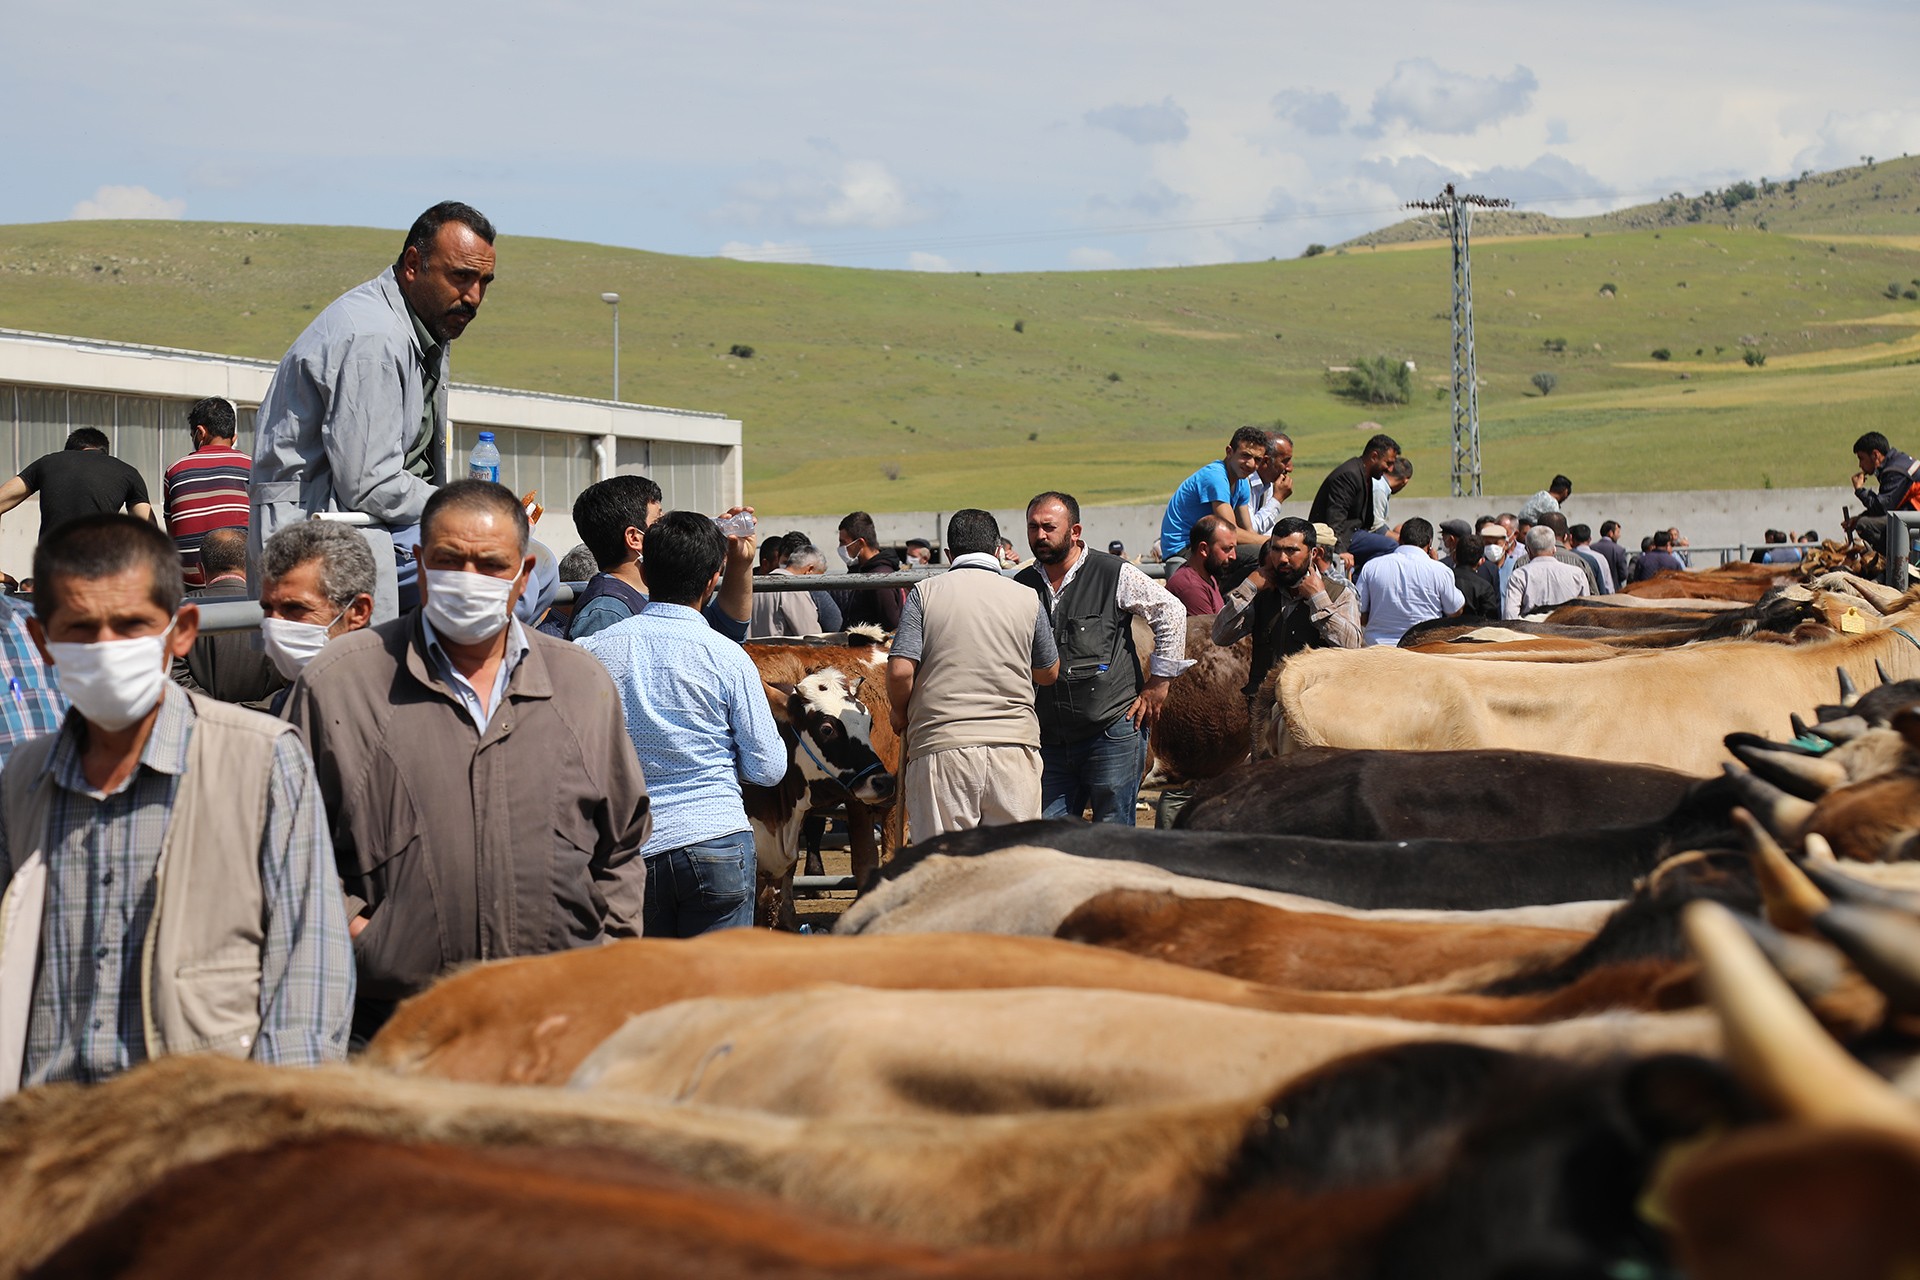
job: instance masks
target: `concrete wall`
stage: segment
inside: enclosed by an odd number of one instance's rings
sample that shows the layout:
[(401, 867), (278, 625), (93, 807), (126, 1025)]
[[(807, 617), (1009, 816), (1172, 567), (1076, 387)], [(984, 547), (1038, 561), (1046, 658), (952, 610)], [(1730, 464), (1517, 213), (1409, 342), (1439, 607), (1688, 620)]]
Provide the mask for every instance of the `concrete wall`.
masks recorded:
[[(1570, 521), (1599, 527), (1604, 520), (1619, 520), (1630, 545), (1659, 528), (1678, 527), (1694, 546), (1758, 545), (1766, 529), (1816, 530), (1825, 537), (1838, 537), (1841, 506), (1859, 506), (1849, 489), (1835, 488), (1689, 491), (1646, 493), (1575, 493), (1564, 507)], [(1088, 545), (1103, 549), (1111, 539), (1123, 540), (1130, 555), (1141, 555), (1157, 538), (1163, 505), (1083, 507), (1082, 520)], [(1451, 518), (1473, 519), (1482, 514), (1516, 511), (1529, 495), (1505, 495), (1455, 499), (1417, 496), (1417, 480), (1413, 492), (1394, 501), (1390, 517), (1396, 522), (1417, 515), (1435, 522)], [(877, 530), (884, 541), (895, 544), (916, 536), (939, 542), (947, 514), (924, 511), (874, 514)], [(836, 526), (845, 513), (791, 515), (761, 509), (758, 514), (763, 532), (803, 530), (828, 550), (834, 545)], [(1003, 531), (1025, 555), (1024, 510), (994, 510)], [(1307, 490), (1286, 504), (1287, 513), (1305, 515), (1313, 495)]]

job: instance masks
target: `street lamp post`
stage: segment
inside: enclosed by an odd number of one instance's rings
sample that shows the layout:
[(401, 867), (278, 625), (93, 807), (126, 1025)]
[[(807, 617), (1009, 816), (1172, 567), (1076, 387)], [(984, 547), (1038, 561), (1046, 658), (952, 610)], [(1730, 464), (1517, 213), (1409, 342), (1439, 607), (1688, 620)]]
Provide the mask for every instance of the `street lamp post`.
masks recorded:
[(620, 396), (619, 355), (620, 351), (619, 328), (619, 309), (620, 295), (616, 292), (603, 292), (600, 299), (612, 307), (613, 323), (613, 400), (618, 403)]

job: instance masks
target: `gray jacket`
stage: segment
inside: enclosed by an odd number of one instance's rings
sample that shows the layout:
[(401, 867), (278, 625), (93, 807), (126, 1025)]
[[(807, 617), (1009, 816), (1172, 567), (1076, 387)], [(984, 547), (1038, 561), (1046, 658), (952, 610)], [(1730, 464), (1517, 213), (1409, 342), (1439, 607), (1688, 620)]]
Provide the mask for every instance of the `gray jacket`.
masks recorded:
[(415, 525), (432, 489), (446, 481), (444, 470), (448, 343), (441, 346), (435, 434), (429, 452), (433, 473), (424, 480), (404, 470), (405, 449), (416, 436), (425, 410), (425, 355), (391, 267), (376, 278), (346, 293), (329, 305), (295, 341), (279, 365), (258, 412), (251, 482), (252, 544), (256, 549), (282, 524), (325, 510), (357, 510), (392, 528)]
[(288, 699), (286, 718), (302, 731), (314, 758), (350, 914), (363, 912), (370, 922), (353, 943), (362, 997), (385, 1001), (414, 994), (451, 966), (477, 960), (552, 952), (640, 934), (646, 865), (638, 854), (651, 829), (648, 797), (615, 687), (604, 666), (579, 646), (528, 630), (529, 651), (513, 671), (485, 732), (478, 731), (454, 693), (432, 672), (417, 610), (394, 621), (337, 638), (307, 666)]

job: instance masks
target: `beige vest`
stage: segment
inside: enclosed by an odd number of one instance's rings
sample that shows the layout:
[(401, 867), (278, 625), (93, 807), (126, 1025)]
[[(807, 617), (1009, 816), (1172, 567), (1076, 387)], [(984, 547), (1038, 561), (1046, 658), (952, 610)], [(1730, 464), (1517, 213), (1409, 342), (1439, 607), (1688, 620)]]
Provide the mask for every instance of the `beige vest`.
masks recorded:
[[(155, 871), (155, 911), (144, 941), (142, 1000), (147, 1057), (186, 1052), (213, 1052), (242, 1059), (250, 1054), (260, 1026), (259, 998), (264, 902), (259, 860), (276, 739), (292, 727), (273, 718), (189, 693), (197, 717)], [(0, 903), (0, 1097), (20, 1088), (46, 897), (45, 840), (53, 788), (44, 775), (57, 735), (46, 735), (16, 747), (0, 780), (0, 800), (15, 872)]]
[(923, 643), (909, 708), (907, 744), (911, 758), (958, 747), (992, 745), (1040, 746), (1031, 668), (1036, 621), (1041, 604), (1031, 588), (984, 569), (958, 568), (916, 584), (923, 612)]

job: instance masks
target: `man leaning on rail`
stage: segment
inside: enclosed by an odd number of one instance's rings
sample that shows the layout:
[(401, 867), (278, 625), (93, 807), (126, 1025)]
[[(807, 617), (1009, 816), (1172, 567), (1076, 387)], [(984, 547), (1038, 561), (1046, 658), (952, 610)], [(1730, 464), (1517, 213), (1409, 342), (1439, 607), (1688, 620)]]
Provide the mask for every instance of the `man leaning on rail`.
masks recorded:
[(422, 511), (434, 488), (445, 483), (449, 348), (475, 316), (495, 275), (494, 228), (482, 213), (450, 200), (433, 206), (415, 220), (392, 267), (330, 304), (296, 340), (279, 365), (258, 412), (251, 484), (250, 559), (257, 563), (261, 546), (278, 528), (319, 512), (352, 511), (372, 518), (368, 533), (382, 567), (375, 620), (389, 619), (418, 601), (417, 576), (411, 553)]

